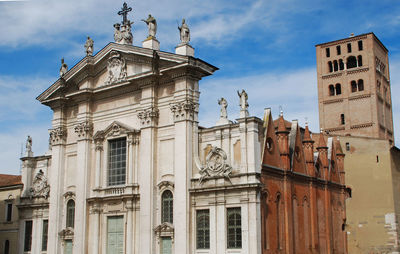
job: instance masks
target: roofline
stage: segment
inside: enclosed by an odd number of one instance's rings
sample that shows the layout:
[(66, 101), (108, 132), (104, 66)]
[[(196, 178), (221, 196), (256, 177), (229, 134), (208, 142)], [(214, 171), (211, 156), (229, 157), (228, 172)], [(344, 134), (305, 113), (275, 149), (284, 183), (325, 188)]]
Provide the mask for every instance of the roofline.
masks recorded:
[(377, 41), (386, 51), (386, 52), (390, 52), (389, 51), (379, 39), (373, 32), (368, 32), (370, 33), (365, 33), (351, 37), (340, 39), (323, 43), (317, 44), (314, 46), (316, 47), (331, 43), (338, 42), (346, 40), (351, 39), (368, 35), (372, 34), (373, 36)]
[(0, 190), (16, 189), (23, 188), (23, 183), (17, 183), (19, 184), (6, 185), (0, 186)]

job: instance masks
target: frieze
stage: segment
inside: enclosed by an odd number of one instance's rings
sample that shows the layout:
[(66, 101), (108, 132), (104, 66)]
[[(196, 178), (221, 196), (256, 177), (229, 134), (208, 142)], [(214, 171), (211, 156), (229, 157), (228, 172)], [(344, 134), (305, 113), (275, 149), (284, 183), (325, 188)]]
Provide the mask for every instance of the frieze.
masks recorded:
[(186, 120), (192, 120), (194, 115), (194, 112), (196, 112), (196, 104), (189, 100), (185, 100), (185, 101), (174, 103), (172, 103), (170, 104), (170, 108), (173, 114), (174, 118), (175, 121)]
[(368, 67), (366, 68), (358, 69), (345, 72), (348, 74), (346, 75), (359, 73), (363, 72), (366, 72), (370, 69)]
[(334, 73), (336, 74), (331, 74), (323, 76), (322, 75), (322, 79), (327, 79), (331, 78), (338, 77), (342, 76), (342, 73)]
[(50, 137), (51, 143), (52, 145), (56, 145), (61, 144), (66, 141), (67, 136), (67, 132), (65, 127), (56, 127), (58, 128), (51, 129), (50, 132)]
[(370, 127), (374, 124), (372, 123), (365, 123), (363, 124), (353, 125), (349, 128), (351, 129), (355, 129), (364, 128)]
[(230, 176), (232, 173), (232, 168), (231, 166), (227, 164), (227, 155), (222, 149), (215, 146), (212, 146), (211, 150), (209, 152), (206, 157), (206, 165), (201, 167), (200, 172), (199, 172), (201, 176), (199, 185), (200, 184), (205, 180), (212, 177), (222, 176), (226, 178), (230, 181)]
[(371, 94), (364, 94), (366, 95), (361, 95), (350, 97), (349, 96), (349, 100), (356, 100), (360, 99), (367, 98), (371, 97)]
[(332, 100), (324, 101), (323, 104), (326, 104), (339, 103), (343, 102), (343, 99), (334, 99)]

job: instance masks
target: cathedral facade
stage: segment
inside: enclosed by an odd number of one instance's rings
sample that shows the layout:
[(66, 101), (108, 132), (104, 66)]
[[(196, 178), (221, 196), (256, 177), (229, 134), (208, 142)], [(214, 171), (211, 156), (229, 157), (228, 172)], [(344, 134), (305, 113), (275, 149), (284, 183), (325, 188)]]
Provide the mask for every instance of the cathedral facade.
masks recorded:
[(24, 184), (19, 205), (19, 253), (128, 253), (243, 253), (346, 253), (346, 236), (342, 228), (345, 218), (345, 197), (343, 154), (338, 143), (333, 139), (325, 140), (323, 134), (315, 153), (308, 129), (302, 129), (294, 121), (289, 127), (281, 116), (275, 130), (270, 111), (266, 109), (264, 119), (249, 116), (246, 91), (238, 92), (240, 103), (240, 118), (233, 122), (227, 119), (225, 99), (219, 100), (221, 117), (215, 126), (208, 128), (198, 126), (199, 98), (199, 84), (202, 78), (212, 75), (218, 68), (194, 56), (194, 49), (190, 45), (190, 31), (184, 19), (179, 29), (181, 42), (174, 53), (160, 51), (156, 36), (157, 24), (150, 14), (146, 22), (149, 28), (149, 35), (140, 48), (132, 45), (131, 23), (127, 18), (128, 7), (124, 4), (122, 23), (114, 25), (115, 43), (110, 43), (93, 56), (93, 42), (89, 37), (85, 45), (86, 56), (70, 69), (63, 61), (58, 80), (36, 98), (53, 110), (53, 116), (49, 152), (42, 156), (34, 156), (30, 150), (23, 159), (22, 180)]

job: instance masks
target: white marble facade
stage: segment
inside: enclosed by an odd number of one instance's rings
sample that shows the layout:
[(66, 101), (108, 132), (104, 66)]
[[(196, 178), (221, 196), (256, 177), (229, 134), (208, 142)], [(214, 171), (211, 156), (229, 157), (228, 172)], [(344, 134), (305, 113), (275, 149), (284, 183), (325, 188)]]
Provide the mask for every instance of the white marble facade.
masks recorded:
[[(22, 157), (24, 190), (21, 204), (20, 253), (75, 253), (105, 254), (115, 247), (121, 253), (174, 253), (178, 254), (195, 253), (261, 253), (261, 239), (259, 197), (260, 184), (261, 152), (263, 133), (262, 121), (255, 117), (243, 117), (227, 124), (208, 128), (198, 127), (199, 98), (199, 83), (202, 78), (213, 74), (217, 68), (179, 49), (187, 44), (178, 46), (175, 54), (151, 49), (148, 45), (140, 47), (119, 43), (110, 43), (95, 55), (89, 54), (40, 95), (37, 100), (52, 109), (54, 113), (50, 135), (51, 148), (48, 155)], [(240, 208), (241, 218), (241, 248), (227, 248), (227, 212), (229, 208)], [(123, 157), (125, 172), (117, 184), (110, 184), (111, 143), (116, 140), (122, 140), (124, 147)], [(196, 215), (198, 210), (207, 210), (209, 214), (209, 246), (202, 248), (197, 247)], [(162, 194), (169, 190), (173, 197), (173, 223), (162, 222)], [(26, 244), (25, 223), (33, 220), (32, 242), (30, 250), (24, 250)], [(38, 174), (49, 184), (41, 184), (37, 193), (43, 193), (49, 185), (49, 195), (34, 195), (34, 181)], [(43, 249), (43, 220), (48, 220), (48, 232), (47, 251)], [(74, 223), (71, 227), (68, 217), (69, 202), (74, 204)], [(222, 165), (220, 172), (214, 168)], [(215, 156), (208, 154), (214, 150)]]

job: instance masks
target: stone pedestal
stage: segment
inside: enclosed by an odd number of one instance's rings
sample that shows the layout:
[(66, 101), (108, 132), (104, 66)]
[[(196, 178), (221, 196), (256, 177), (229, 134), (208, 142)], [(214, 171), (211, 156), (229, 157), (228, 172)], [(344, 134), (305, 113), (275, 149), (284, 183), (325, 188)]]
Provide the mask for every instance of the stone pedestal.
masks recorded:
[(194, 48), (188, 44), (179, 44), (175, 49), (175, 53), (181, 55), (185, 55), (194, 57)]
[(230, 124), (233, 122), (229, 120), (226, 118), (222, 118), (222, 117), (217, 121), (216, 126), (224, 125), (229, 124)]
[(158, 40), (154, 37), (150, 37), (145, 40), (144, 40), (142, 44), (143, 48), (146, 48), (156, 50), (160, 50), (160, 44)]
[(240, 112), (240, 118), (244, 118), (249, 117), (249, 113), (248, 110), (241, 109)]

